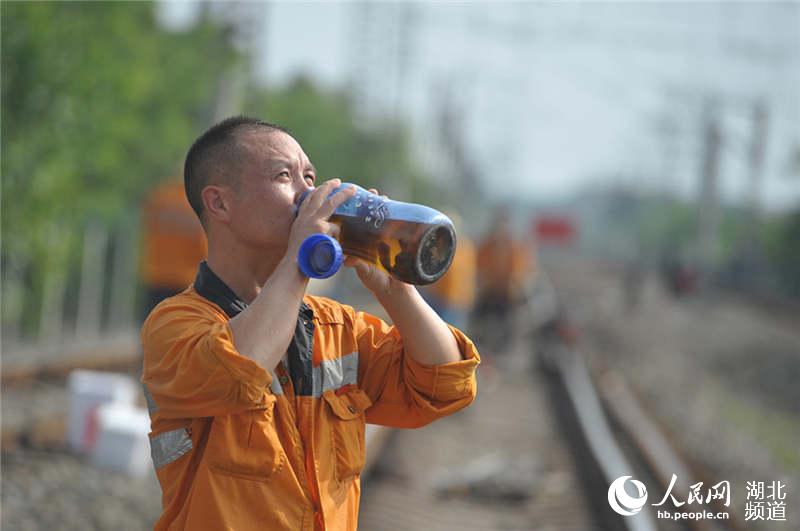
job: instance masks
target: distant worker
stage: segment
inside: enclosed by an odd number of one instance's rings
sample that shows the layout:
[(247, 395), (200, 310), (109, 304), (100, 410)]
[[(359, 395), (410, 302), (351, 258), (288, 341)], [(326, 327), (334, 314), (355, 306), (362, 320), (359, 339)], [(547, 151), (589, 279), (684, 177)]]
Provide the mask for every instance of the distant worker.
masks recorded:
[(183, 181), (170, 179), (155, 187), (147, 197), (144, 203), (142, 212), (143, 232), (141, 271), (144, 286), (143, 319), (161, 301), (186, 289), (193, 282), (198, 263), (206, 257), (207, 251), (206, 238), (201, 225), (186, 198)]
[(475, 302), (477, 285), (477, 258), (474, 244), (462, 229), (459, 216), (453, 213), (448, 213), (456, 228), (457, 234), (457, 244), (456, 253), (450, 267), (443, 277), (428, 287), (425, 293), (426, 299), (443, 320), (459, 329), (466, 330), (469, 318)]
[[(365, 460), (365, 427), (367, 423), (414, 429), (464, 408), (475, 399), (478, 352), (464, 333), (442, 321), (413, 286), (399, 281), (374, 265), (350, 256), (345, 260), (395, 323), (391, 326), (377, 317), (330, 299), (305, 294), (309, 282), (297, 265), (298, 250), (307, 237), (318, 232), (338, 236), (340, 227), (328, 221), (335, 209), (356, 193), (352, 187), (330, 194), (341, 182), (337, 179), (316, 186), (316, 171), (298, 142), (283, 128), (255, 119), (235, 116), (215, 125), (197, 139), (186, 156), (185, 173), (187, 196), (208, 235), (208, 260), (200, 263), (193, 285), (158, 305), (144, 322), (141, 337), (144, 353), (142, 381), (151, 417), (151, 455), (162, 490), (163, 511), (154, 529), (189, 530), (351, 531), (357, 529), (361, 473)], [(305, 191), (311, 191), (298, 208), (298, 200)]]
[(507, 213), (503, 210), (498, 210), (492, 222), (490, 230), (479, 246), (477, 255), (478, 277), (478, 297), (474, 316), (484, 338), (495, 351), (500, 353), (507, 345), (511, 330), (513, 310), (525, 299), (528, 288), (527, 284), (532, 266), (532, 258), (528, 246), (514, 238)]

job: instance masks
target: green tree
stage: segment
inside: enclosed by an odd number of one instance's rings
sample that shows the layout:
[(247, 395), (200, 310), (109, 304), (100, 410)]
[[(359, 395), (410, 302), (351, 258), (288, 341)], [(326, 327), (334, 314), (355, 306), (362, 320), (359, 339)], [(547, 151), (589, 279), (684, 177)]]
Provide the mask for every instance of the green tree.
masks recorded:
[[(79, 258), (83, 230), (89, 220), (110, 226), (135, 218), (142, 197), (157, 181), (178, 172), (189, 143), (210, 123), (221, 77), (247, 59), (230, 45), (236, 28), (216, 20), (205, 11), (197, 25), (183, 32), (169, 32), (158, 26), (155, 10), (158, 4), (141, 2), (2, 2), (2, 205), (2, 262), (25, 270), (24, 298), (29, 307), (25, 321), (34, 329), (45, 279), (60, 271), (74, 271)], [(345, 92), (324, 92), (307, 80), (299, 79), (285, 88), (249, 87), (245, 111), (288, 126), (303, 145), (324, 177), (340, 177), (389, 192), (400, 188), (408, 195), (402, 199), (427, 200), (432, 187), (410, 156), (408, 133), (401, 124), (389, 121), (368, 128), (359, 123)]]
[(766, 223), (765, 235), (767, 255), (779, 278), (779, 282), (785, 291), (782, 295), (788, 295), (800, 298), (800, 210), (795, 210), (782, 216), (777, 216)]
[(2, 2), (2, 255), (4, 262), (27, 263), (34, 296), (40, 289), (44, 275), (75, 262), (83, 225), (91, 218), (108, 224), (125, 217), (152, 184), (177, 170), (188, 142), (207, 121), (220, 72), (238, 58), (226, 38), (226, 29), (206, 18), (188, 32), (172, 33), (159, 28), (155, 16), (156, 3), (130, 2)]

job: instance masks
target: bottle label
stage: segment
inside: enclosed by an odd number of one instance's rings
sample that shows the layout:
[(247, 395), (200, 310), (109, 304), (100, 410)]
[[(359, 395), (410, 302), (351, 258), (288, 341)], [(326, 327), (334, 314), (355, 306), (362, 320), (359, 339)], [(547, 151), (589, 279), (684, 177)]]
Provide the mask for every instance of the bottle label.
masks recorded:
[(382, 198), (364, 191), (359, 190), (357, 194), (339, 207), (337, 211), (339, 214), (360, 219), (363, 223), (371, 228), (376, 230), (380, 229), (388, 217), (389, 209), (387, 202)]

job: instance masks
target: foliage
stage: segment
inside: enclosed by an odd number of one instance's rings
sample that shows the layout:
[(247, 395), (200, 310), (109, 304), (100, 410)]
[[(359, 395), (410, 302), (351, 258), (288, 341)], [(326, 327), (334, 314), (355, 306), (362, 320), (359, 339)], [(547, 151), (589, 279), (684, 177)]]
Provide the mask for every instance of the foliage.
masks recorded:
[[(63, 283), (75, 279), (84, 229), (89, 221), (111, 227), (135, 219), (142, 197), (156, 182), (179, 172), (188, 145), (211, 121), (221, 79), (247, 59), (232, 46), (235, 27), (216, 18), (206, 8), (195, 27), (176, 34), (158, 26), (155, 2), (2, 2), (2, 210), (2, 263), (5, 268), (18, 271), (24, 285), (12, 290), (27, 308), (24, 321), (34, 328), (46, 279)], [(410, 158), (407, 133), (400, 124), (389, 122), (363, 127), (344, 92), (324, 92), (302, 77), (284, 88), (247, 87), (245, 111), (289, 127), (307, 151), (324, 178), (337, 176), (393, 193), (399, 181), (405, 199), (423, 200), (431, 190)], [(70, 297), (74, 296), (74, 282), (70, 282)], [(4, 311), (10, 303), (4, 298)]]
[(88, 219), (109, 223), (123, 217), (153, 183), (176, 171), (188, 143), (201, 124), (206, 124), (219, 73), (237, 57), (225, 38), (225, 29), (206, 18), (188, 32), (171, 33), (159, 28), (155, 16), (156, 3), (3, 2), (2, 7), (2, 214), (4, 263), (29, 263), (28, 275), (36, 292), (47, 272), (66, 267), (75, 261), (82, 228)]
[(647, 255), (657, 258), (666, 253), (684, 253), (688, 251), (696, 234), (696, 210), (694, 206), (671, 198), (657, 196), (643, 199), (639, 212), (637, 224), (640, 247)]
[(785, 295), (800, 297), (800, 210), (795, 210), (789, 213), (771, 220), (765, 227), (765, 242), (768, 259), (780, 278), (781, 284), (786, 291)]
[[(641, 250), (651, 257), (664, 253), (691, 258), (691, 248), (696, 238), (697, 208), (691, 203), (654, 197), (643, 197), (632, 209), (634, 220), (631, 226), (637, 227)], [(773, 275), (767, 284), (779, 289), (787, 296), (800, 296), (800, 209), (786, 214), (769, 216), (764, 221), (758, 235), (762, 243), (761, 247), (766, 254), (766, 267), (756, 268), (751, 273), (757, 275)], [(746, 257), (745, 239), (748, 235), (749, 216), (744, 208), (725, 205), (720, 211), (718, 266), (723, 271), (738, 264)], [(747, 281), (758, 283), (756, 278)], [(622, 231), (623, 223), (618, 228)]]
[(299, 77), (284, 88), (252, 87), (244, 112), (288, 128), (301, 144), (323, 179), (338, 177), (368, 187), (375, 187), (383, 192), (398, 195), (397, 199), (424, 201), (431, 193), (421, 172), (414, 164), (410, 154), (410, 144), (405, 130), (401, 124), (387, 122), (369, 128), (360, 122), (346, 93), (342, 92), (327, 93), (314, 86), (307, 78)]

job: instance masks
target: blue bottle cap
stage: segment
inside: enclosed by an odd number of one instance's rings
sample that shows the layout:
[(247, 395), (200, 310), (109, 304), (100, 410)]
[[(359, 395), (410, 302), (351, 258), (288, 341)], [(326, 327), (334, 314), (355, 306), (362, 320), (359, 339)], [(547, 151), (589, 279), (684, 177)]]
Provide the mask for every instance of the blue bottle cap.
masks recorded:
[(298, 265), (303, 274), (310, 278), (324, 279), (329, 277), (336, 273), (342, 265), (343, 259), (343, 253), (339, 242), (331, 236), (321, 233), (317, 233), (306, 238), (301, 245), (298, 252)]

